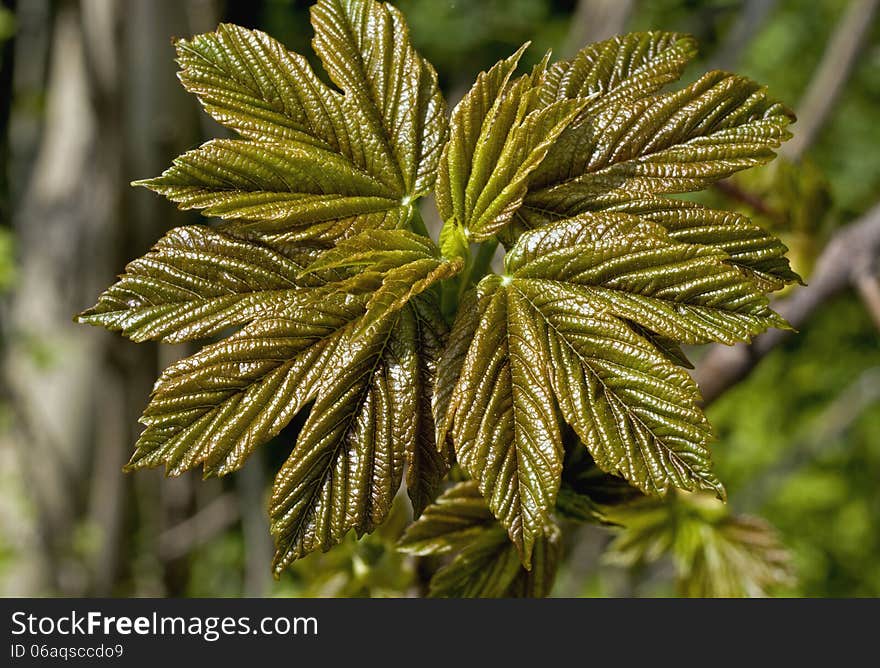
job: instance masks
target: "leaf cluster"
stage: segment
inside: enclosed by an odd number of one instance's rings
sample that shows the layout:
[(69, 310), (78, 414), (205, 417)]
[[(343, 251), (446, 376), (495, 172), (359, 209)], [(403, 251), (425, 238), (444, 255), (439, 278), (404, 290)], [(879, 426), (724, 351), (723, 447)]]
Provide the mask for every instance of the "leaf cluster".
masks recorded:
[[(679, 344), (746, 342), (767, 328), (788, 326), (769, 307), (766, 294), (796, 280), (781, 242), (742, 216), (674, 198), (772, 158), (794, 116), (760, 86), (738, 75), (713, 71), (672, 93), (660, 90), (678, 78), (696, 50), (686, 35), (658, 32), (634, 33), (589, 46), (570, 60), (551, 63), (549, 53), (530, 73), (516, 74), (523, 48), (480, 75), (449, 118), (433, 67), (415, 51), (401, 12), (375, 0), (320, 0), (312, 9), (313, 45), (332, 86), (307, 61), (263, 33), (231, 25), (176, 43), (181, 82), (216, 120), (238, 133), (237, 139), (215, 139), (177, 158), (161, 176), (137, 183), (221, 222), (173, 229), (78, 318), (122, 333), (135, 341), (209, 341), (197, 354), (170, 365), (157, 380), (129, 470), (162, 465), (173, 475), (201, 465), (206, 476), (229, 474), (303, 410), (308, 415), (274, 483), (270, 503), (276, 574), (310, 551), (328, 549), (353, 531), (359, 536), (374, 530), (387, 515), (403, 479), (417, 518), (403, 545), (413, 554), (462, 550), (431, 584), (437, 595), (541, 595), (547, 593), (559, 547), (558, 511), (589, 513), (594, 501), (562, 486), (567, 438), (599, 467), (644, 494), (663, 496), (676, 488), (725, 495), (708, 457), (712, 434)], [(435, 244), (421, 223), (418, 200), (433, 192), (444, 226)], [(454, 463), (469, 478), (435, 498)], [(491, 273), (488, 262), (499, 243), (506, 251), (503, 274)]]

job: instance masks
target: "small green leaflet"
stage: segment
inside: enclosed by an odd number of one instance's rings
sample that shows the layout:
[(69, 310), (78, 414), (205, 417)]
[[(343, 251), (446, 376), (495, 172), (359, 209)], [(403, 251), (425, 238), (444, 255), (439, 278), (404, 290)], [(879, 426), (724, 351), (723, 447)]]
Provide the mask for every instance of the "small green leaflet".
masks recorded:
[(362, 271), (343, 284), (345, 290), (362, 289), (369, 286), (378, 275), (382, 276), (381, 284), (375, 290), (367, 303), (367, 309), (358, 332), (374, 321), (382, 319), (385, 314), (398, 310), (412, 298), (442, 280), (454, 277), (463, 267), (463, 260), (457, 256), (449, 260), (441, 257), (440, 250), (429, 238), (404, 230), (372, 230), (342, 241), (334, 248), (326, 252), (308, 268), (308, 272), (327, 270), (345, 267), (357, 267)]
[(564, 100), (541, 107), (538, 100), (538, 90), (535, 85), (542, 73), (540, 69), (531, 75), (510, 80), (525, 46), (514, 55), (479, 76), (475, 85), (453, 112), (450, 139), (442, 153), (436, 194), (438, 209), (443, 219), (461, 228), (468, 240), (485, 241), (510, 221), (514, 212), (521, 204), (526, 193), (528, 177), (540, 164), (555, 140), (575, 118), (586, 103), (582, 100)]
[(608, 563), (629, 568), (646, 565), (668, 556), (676, 569), (677, 588), (680, 596), (705, 598), (766, 597), (783, 592), (794, 583), (791, 555), (782, 544), (775, 530), (762, 519), (746, 515), (734, 515), (714, 500), (701, 495), (676, 494), (665, 500), (647, 499), (613, 509), (610, 513), (612, 519), (623, 527), (603, 559)]
[(420, 519), (409, 527), (398, 545), (401, 551), (420, 556), (457, 553), (449, 563), (438, 570), (431, 580), (429, 595), (433, 597), (469, 597), (488, 598), (511, 597), (544, 597), (550, 591), (561, 554), (561, 534), (555, 527), (549, 527), (546, 536), (542, 536), (535, 545), (531, 570), (526, 570), (520, 562), (517, 551), (509, 540), (505, 531), (493, 517), (474, 482), (469, 481), (455, 485), (440, 496), (434, 505), (429, 506)]

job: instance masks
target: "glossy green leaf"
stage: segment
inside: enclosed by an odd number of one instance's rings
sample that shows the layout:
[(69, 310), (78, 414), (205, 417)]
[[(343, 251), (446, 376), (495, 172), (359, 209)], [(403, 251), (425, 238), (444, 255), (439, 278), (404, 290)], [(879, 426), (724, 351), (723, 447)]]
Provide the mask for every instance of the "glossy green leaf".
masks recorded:
[[(379, 262), (386, 273), (370, 272), (374, 292), (340, 290), (338, 283), (349, 285), (348, 279), (300, 289), (278, 314), (258, 319), (240, 332), (170, 367), (159, 380), (142, 421), (147, 425), (129, 467), (136, 468), (164, 464), (169, 472), (176, 474), (203, 463), (207, 474), (224, 474), (239, 467), (252, 449), (277, 434), (305, 404), (313, 399), (328, 380), (328, 364), (345, 355), (339, 345), (354, 346), (353, 340), (390, 321), (410, 328), (411, 349), (397, 348), (396, 369), (402, 368), (398, 382), (419, 388), (408, 400), (418, 399), (418, 410), (408, 408), (416, 421), (405, 452), (410, 464), (411, 491), (418, 511), (426, 504), (448, 468), (448, 453), (435, 447), (430, 401), (436, 368), (446, 330), (434, 301), (425, 297), (416, 306), (414, 300), (449, 264), (436, 257), (437, 249), (429, 240), (418, 241), (415, 235), (401, 231), (386, 234), (384, 249), (390, 248), (391, 238), (421, 247), (429, 257), (410, 263), (409, 257), (391, 254)], [(346, 265), (338, 256), (320, 266), (324, 254), (302, 275), (316, 282), (321, 274)], [(415, 280), (413, 274), (398, 276), (395, 272), (412, 267), (429, 275)], [(405, 318), (394, 315), (405, 307), (413, 312)], [(353, 238), (346, 246), (354, 250), (359, 246)], [(404, 264), (394, 268), (394, 260)], [(394, 328), (393, 336), (403, 334)]]
[(526, 193), (529, 176), (539, 165), (556, 139), (574, 119), (586, 103), (581, 100), (564, 100), (539, 107), (533, 74), (510, 81), (523, 49), (488, 71), (480, 74), (474, 86), (453, 111), (449, 141), (442, 154), (436, 193), (438, 208), (443, 219), (461, 227), (468, 239), (478, 242), (483, 241), (508, 224)]
[(360, 329), (372, 322), (380, 319), (401, 308), (409, 301), (440, 281), (451, 278), (461, 270), (463, 264), (459, 258), (449, 262), (438, 259), (423, 259), (388, 271), (384, 274), (381, 286), (374, 292), (367, 305), (367, 310)]
[(307, 269), (309, 273), (329, 269), (354, 267), (364, 271), (382, 272), (424, 259), (440, 259), (440, 251), (430, 238), (403, 230), (371, 230), (341, 241), (314, 261)]
[[(271, 528), (276, 542), (275, 573), (280, 573), (294, 560), (318, 549), (328, 550), (352, 530), (360, 536), (373, 530), (384, 518), (400, 485), (404, 464), (408, 460), (421, 468), (415, 475), (420, 484), (436, 484), (446, 473), (442, 463), (424, 458), (436, 454), (430, 410), (423, 396), (425, 379), (421, 372), (414, 374), (414, 365), (419, 364), (420, 326), (411, 307), (373, 324), (365, 335), (345, 340), (326, 369), (318, 396), (288, 460), (276, 476), (270, 506)], [(417, 486), (415, 492), (417, 511), (423, 504), (427, 492)]]
[(404, 16), (390, 4), (373, 0), (320, 0), (312, 8), (312, 22), (315, 29), (314, 47), (329, 75), (362, 114), (367, 124), (358, 130), (367, 136), (368, 160), (376, 160), (375, 154), (385, 154), (396, 166), (401, 186), (401, 194), (412, 199), (428, 193), (434, 183), (436, 167), (446, 135), (446, 106), (438, 87), (436, 73), (430, 63), (419, 56), (412, 45)]
[[(785, 326), (752, 282), (726, 263), (728, 256), (712, 247), (674, 242), (657, 225), (626, 214), (604, 212), (561, 221), (523, 235), (506, 257), (507, 278), (484, 280), (486, 291), (494, 287), (521, 306), (520, 318), (530, 323), (531, 365), (549, 367), (552, 391), (562, 417), (572, 427), (603, 471), (618, 474), (646, 493), (663, 494), (674, 488), (710, 490), (723, 497), (722, 485), (712, 472), (707, 447), (713, 435), (698, 405), (699, 395), (693, 381), (668, 358), (677, 351), (672, 342), (741, 341), (772, 326)], [(488, 359), (506, 356), (497, 342), (473, 337), (466, 364), (481, 355)], [(476, 439), (483, 448), (497, 447), (508, 435), (486, 431)], [(490, 387), (476, 415), (492, 414), (484, 408), (506, 394)], [(484, 315), (479, 325), (497, 333), (501, 326)], [(531, 390), (544, 384), (529, 380)], [(487, 370), (477, 368), (477, 373), (488, 376)]]
[(653, 93), (680, 77), (684, 68), (697, 52), (693, 37), (676, 33), (652, 31), (622, 35), (584, 47), (573, 59), (556, 63), (549, 67), (540, 88), (540, 100), (545, 105), (565, 99), (586, 98), (592, 101), (586, 110), (593, 115), (605, 108), (638, 99)]
[(395, 368), (401, 372), (401, 384), (407, 385), (414, 405), (411, 427), (412, 435), (405, 438), (406, 470), (405, 482), (416, 519), (433, 502), (450, 467), (453, 456), (451, 447), (444, 441), (436, 442), (431, 398), (435, 393), (439, 363), (448, 331), (435, 298), (427, 294), (412, 301), (410, 307), (412, 318), (403, 318), (397, 327), (405, 325), (413, 329), (403, 337), (413, 341), (414, 345), (403, 350), (403, 354), (397, 359)]
[(530, 305), (530, 317), (542, 323), (547, 333), (544, 345), (548, 349), (554, 394), (565, 421), (574, 429), (602, 470), (620, 475), (647, 494), (666, 494), (671, 488), (708, 489), (723, 495), (721, 484), (712, 472), (708, 449), (713, 434), (698, 404), (699, 392), (687, 373), (673, 365), (648, 342), (601, 306), (592, 304), (560, 283), (513, 279), (507, 290), (519, 292)]
[(663, 226), (671, 238), (681, 242), (715, 247), (729, 255), (728, 263), (736, 267), (755, 282), (761, 290), (767, 292), (781, 289), (791, 283), (801, 282), (800, 276), (792, 270), (785, 255), (788, 249), (780, 240), (741, 214), (735, 212), (710, 209), (693, 202), (661, 197), (641, 197), (617, 196), (598, 200), (595, 205), (604, 211), (624, 212)]
[(548, 254), (579, 246), (592, 245), (642, 237), (655, 239), (661, 242), (668, 237), (667, 230), (656, 223), (630, 215), (610, 212), (604, 212), (600, 214), (584, 213), (572, 218), (557, 221), (550, 224), (543, 220), (533, 232), (520, 236), (517, 242), (510, 248), (505, 256), (505, 266), (509, 271), (513, 271)]
[(660, 335), (643, 326), (631, 321), (626, 322), (634, 332), (651, 343), (656, 349), (670, 361), (679, 366), (693, 370), (694, 366), (680, 345), (672, 338)]
[(794, 119), (790, 111), (769, 99), (761, 87), (745, 78), (720, 72), (711, 72), (678, 92), (641, 98), (621, 105), (612, 105), (574, 126), (556, 142), (539, 168), (533, 173), (523, 207), (556, 218), (566, 218), (590, 209), (591, 203), (598, 198), (629, 193), (634, 197), (648, 193), (676, 193), (696, 190), (742, 169), (765, 163), (774, 157), (774, 149), (790, 136), (786, 128)]
[(320, 298), (299, 308), (289, 308), (285, 314), (258, 320), (221, 342), (207, 346), (199, 352), (168, 367), (156, 383), (151, 400), (141, 420), (146, 426), (128, 466), (133, 469), (165, 465), (167, 473), (175, 475), (202, 464), (206, 475), (227, 473), (239, 468), (253, 449), (277, 434), (307, 402), (313, 399), (328, 362), (334, 358), (345, 328), (363, 314), (365, 298), (323, 293)]
[(480, 493), (476, 483), (469, 481), (455, 485), (438, 498), (434, 505), (429, 506), (421, 518), (408, 528), (399, 545), (402, 551), (418, 555), (457, 553), (451, 561), (435, 573), (430, 584), (430, 596), (454, 598), (471, 597), (489, 598), (508, 597), (542, 597), (547, 595), (552, 587), (561, 554), (561, 537), (558, 529), (551, 525), (534, 545), (531, 571), (521, 565), (517, 551), (502, 528), (493, 517)]
[(220, 24), (215, 32), (178, 40), (175, 44), (180, 68), (179, 77), (185, 88), (198, 96), (206, 110), (220, 123), (255, 141), (290, 140), (308, 143), (346, 153), (350, 151), (348, 134), (339, 120), (343, 117), (343, 97), (323, 84), (303, 56), (288, 51), (281, 43), (262, 32), (230, 24)]
[[(307, 237), (310, 226), (317, 225), (320, 238), (349, 235), (368, 228), (398, 227), (408, 218), (409, 210), (401, 204), (399, 193), (378, 178), (333, 151), (294, 141), (263, 141), (218, 139), (208, 143), (175, 159), (174, 164), (159, 177), (137, 183), (164, 195), (185, 209), (201, 209), (208, 215), (245, 221), (244, 228), (251, 232), (274, 233), (300, 231), (300, 237)], [(333, 220), (332, 234), (328, 235), (320, 225)]]
[[(700, 396), (691, 378), (677, 366), (675, 342), (741, 341), (772, 326), (786, 326), (767, 306), (767, 300), (744, 275), (727, 264), (727, 255), (710, 247), (675, 242), (639, 219), (623, 214), (598, 214), (556, 223), (524, 235), (506, 257), (509, 276), (483, 279), (476, 304), (459, 316), (449, 340), (458, 342), (449, 356), (450, 370), (440, 370), (456, 383), (446, 415), (436, 413), (438, 426), (450, 421), (459, 462), (478, 482), (492, 509), (517, 541), (521, 516), (523, 527), (537, 527), (551, 505), (536, 503), (554, 499), (559, 482), (557, 410), (585, 444), (602, 470), (622, 476), (645, 493), (664, 494), (673, 489), (707, 489), (723, 497), (723, 487), (711, 470), (708, 447), (713, 434), (698, 404)], [(524, 497), (531, 512), (510, 513)], [(461, 352), (464, 340), (471, 340), (463, 361)], [(523, 538), (524, 560), (529, 551)]]
[(446, 130), (445, 108), (433, 68), (414, 51), (399, 11), (375, 0), (321, 0), (312, 10), (316, 52), (343, 95), (323, 84), (304, 59), (262, 33), (223, 24), (217, 32), (177, 42), (182, 83), (198, 95), (214, 118), (242, 133), (244, 140), (214, 140), (180, 157), (161, 177), (139, 182), (186, 208), (200, 209), (209, 215), (240, 220), (246, 229), (276, 237), (339, 239), (367, 229), (405, 226), (412, 213), (411, 202), (430, 191)]
[(528, 250), (520, 252), (515, 248), (508, 257), (507, 268), (516, 278), (542, 282), (552, 282), (570, 298), (592, 303), (593, 310), (604, 310), (673, 340), (693, 344), (714, 341), (730, 344), (748, 340), (754, 335), (772, 327), (787, 327), (785, 321), (770, 309), (767, 298), (741, 273), (728, 265), (726, 255), (710, 247), (672, 242), (641, 234), (608, 238), (592, 244), (570, 245), (571, 222), (565, 221), (524, 235), (516, 246), (528, 248), (539, 243), (545, 253), (524, 264), (532, 255)]
[(555, 503), (562, 467), (562, 446), (550, 381), (550, 366), (544, 323), (533, 317), (529, 303), (519, 292), (505, 289), (498, 277), (487, 277), (478, 287), (479, 295), (476, 306), (480, 316), (449, 406), (455, 450), (459, 463), (475, 479), (494, 514), (509, 532), (510, 538), (521, 552), (523, 562), (528, 568), (534, 543), (543, 532)]
[(196, 225), (174, 229), (159, 241), (147, 255), (129, 263), (119, 281), (101, 295), (96, 305), (78, 316), (80, 322), (102, 326), (113, 331), (120, 331), (134, 341), (157, 340), (174, 343), (211, 336), (231, 326), (245, 324), (259, 317), (269, 315), (303, 298), (303, 290), (310, 284), (299, 279), (303, 265), (259, 243), (242, 240)]

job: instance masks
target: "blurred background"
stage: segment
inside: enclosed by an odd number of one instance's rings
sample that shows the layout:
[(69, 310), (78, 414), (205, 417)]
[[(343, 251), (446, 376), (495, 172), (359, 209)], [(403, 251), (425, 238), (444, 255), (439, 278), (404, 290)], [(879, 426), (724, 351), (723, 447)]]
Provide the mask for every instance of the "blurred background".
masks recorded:
[[(272, 547), (264, 510), (267, 485), (291, 445), (284, 435), (254, 453), (245, 469), (227, 479), (202, 481), (198, 473), (167, 481), (159, 471), (122, 474), (152, 382), (162, 367), (190, 351), (186, 346), (138, 345), (97, 329), (73, 324), (71, 316), (89, 306), (130, 260), (142, 254), (169, 228), (197, 220), (129, 181), (157, 175), (180, 153), (224, 132), (177, 83), (171, 38), (212, 30), (220, 20), (263, 29), (310, 58), (308, 2), (274, 0), (3, 0), (0, 12), (0, 571), (0, 595), (279, 596), (411, 595), (424, 586), (419, 563), (394, 551), (393, 544), (409, 517), (403, 505), (375, 535), (302, 560), (277, 583), (270, 578)], [(585, 43), (630, 30), (659, 29), (692, 32), (702, 45), (690, 77), (708, 68), (734, 69), (767, 85), (772, 95), (795, 107), (800, 119), (780, 161), (729, 180), (699, 197), (716, 206), (741, 210), (782, 236), (791, 249), (792, 264), (808, 281), (831, 238), (863, 220), (880, 200), (880, 28), (876, 0), (400, 0), (416, 45), (436, 66), (450, 102), (459, 99), (477, 74), (530, 39), (532, 63), (551, 47), (557, 56), (571, 56)], [(761, 517), (777, 528), (786, 573), (775, 593), (793, 596), (880, 596), (880, 292), (873, 263), (853, 286), (822, 293), (791, 336), (713, 394), (709, 415), (721, 435), (713, 450), (718, 474), (728, 487), (731, 511)], [(555, 595), (658, 596), (694, 593), (681, 581), (683, 524), (666, 516), (649, 532), (666, 531), (654, 554), (638, 553), (639, 537), (607, 554), (616, 532), (590, 527), (570, 531)], [(716, 375), (693, 350), (700, 379), (712, 382)]]

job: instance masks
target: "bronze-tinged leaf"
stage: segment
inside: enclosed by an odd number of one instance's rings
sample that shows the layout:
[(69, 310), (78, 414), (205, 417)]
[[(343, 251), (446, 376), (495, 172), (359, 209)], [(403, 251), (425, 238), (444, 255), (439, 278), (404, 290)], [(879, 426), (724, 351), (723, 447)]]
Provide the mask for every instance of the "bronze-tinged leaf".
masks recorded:
[(468, 205), (465, 194), (471, 171), (471, 159), (477, 148), (485, 120), (500, 103), (500, 97), (507, 85), (526, 47), (522, 46), (515, 54), (498, 63), (489, 70), (479, 74), (474, 85), (464, 98), (453, 110), (453, 117), (448, 141), (441, 154), (440, 167), (435, 190), (436, 206), (445, 222), (457, 217), (459, 228), (464, 226)]
[(355, 331), (356, 336), (373, 323), (400, 309), (411, 300), (441, 281), (456, 276), (463, 267), (463, 259), (455, 257), (449, 260), (441, 256), (441, 252), (431, 239), (405, 230), (372, 230), (344, 240), (323, 254), (308, 268), (306, 273), (344, 268), (353, 268), (360, 272), (335, 284), (341, 292), (369, 290), (371, 294), (365, 314)]
[(414, 341), (414, 345), (396, 347), (400, 352), (394, 367), (401, 375), (400, 385), (409, 390), (413, 406), (411, 430), (414, 436), (405, 435), (407, 468), (406, 475), (406, 485), (416, 519), (437, 496), (442, 482), (449, 470), (452, 457), (451, 448), (444, 442), (438, 444), (435, 438), (435, 427), (431, 404), (435, 389), (439, 361), (448, 332), (447, 327), (440, 313), (436, 298), (426, 294), (412, 301), (410, 310), (412, 317), (402, 317), (398, 325), (399, 330), (407, 327), (415, 330), (403, 332), (398, 338)]
[(217, 120), (240, 132), (245, 139), (214, 140), (178, 158), (161, 177), (136, 182), (161, 193), (184, 208), (203, 210), (205, 214), (236, 220), (241, 228), (275, 241), (301, 239), (333, 241), (370, 229), (392, 229), (408, 225), (414, 200), (430, 192), (446, 131), (445, 106), (433, 68), (415, 52), (400, 12), (388, 5), (372, 0), (321, 0), (312, 9), (316, 51), (341, 93), (324, 84), (301, 55), (289, 53), (281, 44), (261, 32), (223, 24), (215, 32), (176, 42), (182, 82)]
[(600, 468), (609, 473), (620, 475), (646, 493), (663, 495), (674, 488), (711, 490), (723, 496), (722, 485), (712, 472), (708, 444), (713, 438), (712, 432), (698, 404), (699, 395), (695, 384), (688, 374), (671, 363), (649, 343), (637, 335), (620, 320), (556, 283), (513, 279), (508, 289), (520, 292), (532, 310), (529, 317), (544, 324), (549, 352), (553, 392), (563, 417), (587, 447)]
[(594, 245), (600, 242), (613, 242), (620, 239), (653, 238), (661, 241), (667, 238), (667, 230), (654, 222), (631, 215), (608, 212), (596, 213), (582, 213), (575, 217), (551, 222), (541, 221), (532, 232), (518, 237), (518, 242), (511, 246), (505, 256), (504, 262), (508, 271), (514, 271), (521, 267), (550, 253), (583, 245)]
[[(411, 478), (420, 508), (426, 503), (448, 468), (448, 452), (436, 449), (430, 403), (436, 364), (446, 330), (432, 296), (425, 296), (416, 310), (409, 309), (418, 296), (443, 276), (460, 268), (460, 261), (445, 262), (431, 240), (405, 231), (372, 232), (364, 237), (356, 237), (321, 255), (295, 278), (309, 285), (282, 299), (266, 298), (265, 309), (274, 304), (277, 309), (257, 318), (243, 330), (170, 367), (159, 380), (142, 420), (146, 426), (129, 467), (136, 468), (165, 464), (167, 471), (176, 474), (203, 463), (206, 474), (224, 474), (239, 467), (254, 448), (276, 435), (305, 404), (315, 398), (326, 381), (329, 365), (344, 357), (340, 341), (368, 335), (382, 323), (395, 322), (401, 327), (388, 336), (412, 339), (411, 348), (389, 347), (400, 354), (393, 365), (399, 386), (407, 390), (408, 414), (416, 422), (409, 437), (399, 439), (413, 444), (406, 452), (412, 467)], [(331, 280), (332, 272), (350, 269), (349, 264), (368, 271)], [(228, 239), (223, 251), (240, 250), (238, 241)], [(268, 257), (280, 263), (287, 257), (266, 251)], [(289, 262), (283, 266), (292, 271), (298, 267)], [(426, 359), (422, 359), (420, 346), (425, 345)], [(234, 256), (223, 262), (229, 266)], [(225, 278), (231, 286), (232, 274)], [(407, 315), (395, 317), (403, 309)]]
[(276, 542), (275, 573), (283, 571), (291, 562), (315, 550), (328, 550), (353, 529), (359, 536), (372, 531), (384, 519), (399, 488), (405, 462), (418, 467), (414, 491), (417, 504), (424, 504), (426, 496), (445, 474), (445, 464), (432, 442), (433, 426), (422, 384), (430, 379), (423, 376), (425, 362), (418, 359), (422, 332), (418, 323), (425, 315), (416, 313), (414, 305), (409, 307), (372, 325), (364, 335), (346, 338), (327, 367), (314, 405), (289, 458), (276, 477), (270, 504), (271, 528)]
[(427, 194), (433, 185), (441, 149), (446, 137), (446, 107), (437, 82), (437, 76), (432, 65), (419, 56), (412, 45), (404, 17), (396, 8), (389, 4), (372, 0), (320, 0), (312, 9), (312, 22), (315, 29), (314, 48), (331, 78), (362, 113), (367, 125), (361, 130), (371, 138), (368, 144), (373, 152), (386, 155), (396, 166), (400, 179), (402, 193), (411, 199)]
[(240, 468), (253, 449), (278, 434), (300, 409), (314, 398), (328, 363), (336, 357), (342, 334), (365, 310), (364, 298), (323, 293), (313, 302), (272, 317), (257, 320), (230, 337), (168, 367), (156, 383), (151, 400), (140, 421), (147, 426), (139, 438), (128, 468), (135, 469), (164, 465), (169, 474), (176, 475), (202, 464), (206, 475), (222, 475)]
[[(681, 243), (641, 234), (606, 238), (594, 243), (569, 245), (571, 221), (563, 221), (561, 234), (553, 235), (554, 225), (524, 235), (509, 256), (508, 269), (519, 279), (555, 283), (573, 298), (593, 303), (592, 310), (604, 310), (675, 341), (694, 344), (716, 341), (728, 344), (749, 340), (752, 336), (772, 327), (787, 328), (787, 323), (770, 309), (768, 300), (746, 276), (727, 264), (728, 255), (711, 247)], [(528, 248), (538, 243), (543, 253), (537, 257)]]
[(532, 175), (523, 207), (559, 218), (571, 217), (591, 208), (591, 203), (598, 198), (629, 193), (633, 198), (650, 193), (677, 193), (697, 190), (739, 170), (768, 162), (774, 157), (774, 150), (790, 136), (786, 128), (794, 120), (791, 112), (768, 98), (763, 88), (745, 78), (720, 72), (711, 72), (678, 92), (640, 98), (622, 105), (613, 105), (571, 127), (554, 145), (541, 165)]
[(561, 555), (561, 534), (554, 525), (549, 525), (534, 545), (531, 570), (526, 570), (520, 562), (517, 551), (504, 530), (493, 517), (475, 482), (468, 481), (455, 485), (438, 498), (435, 504), (428, 507), (420, 519), (408, 528), (399, 544), (399, 549), (410, 554), (423, 555), (458, 553), (449, 563), (437, 571), (430, 583), (430, 596), (450, 598), (475, 597), (544, 597), (550, 592)]
[(680, 77), (685, 67), (696, 54), (696, 42), (691, 36), (676, 33), (653, 31), (622, 35), (586, 46), (571, 60), (558, 62), (549, 67), (540, 88), (540, 99), (545, 106), (564, 99), (585, 98), (591, 100), (586, 112), (594, 114), (613, 105), (619, 105), (650, 95)]
[(529, 567), (533, 545), (543, 532), (555, 503), (562, 467), (562, 445), (550, 380), (549, 360), (543, 323), (532, 315), (530, 306), (519, 292), (506, 289), (496, 275), (483, 280), (478, 287), (480, 320), (467, 353), (449, 408), (453, 416), (452, 432), (458, 462), (479, 484), (480, 490), (495, 515), (508, 531), (511, 539), (520, 551), (523, 564)]
[(440, 251), (430, 238), (404, 230), (370, 230), (348, 239), (343, 240), (325, 252), (308, 267), (307, 272), (312, 273), (323, 270), (341, 268), (357, 268), (363, 271), (383, 272), (420, 260), (428, 258), (440, 259)]
[(264, 141), (216, 139), (175, 159), (173, 165), (158, 178), (137, 182), (167, 197), (185, 209), (202, 209), (206, 215), (245, 221), (244, 229), (251, 232), (275, 234), (331, 221), (337, 221), (337, 228), (344, 226), (346, 235), (372, 227), (395, 227), (404, 217), (399, 193), (376, 176), (335, 152), (291, 140)]
[(277, 576), (293, 561), (315, 550), (327, 550), (341, 540), (353, 528), (359, 536), (371, 531), (384, 519), (400, 484), (405, 458), (405, 444), (395, 438), (400, 429), (401, 413), (413, 407), (394, 404), (398, 394), (391, 391), (390, 384), (396, 380), (383, 361), (395, 324), (396, 317), (371, 327), (371, 335), (345, 341), (327, 369), (316, 401), (288, 459), (276, 476), (270, 503), (271, 530), (276, 542), (274, 569)]
[(789, 250), (779, 239), (739, 213), (708, 208), (696, 203), (683, 200), (650, 196), (634, 198), (628, 195), (617, 195), (596, 200), (594, 206), (604, 212), (622, 212), (637, 216), (641, 219), (663, 226), (671, 238), (681, 242), (711, 246), (729, 255), (727, 262), (737, 268), (753, 281), (762, 292), (779, 290), (790, 284), (803, 281), (792, 269), (785, 255)]
[(206, 111), (220, 123), (255, 141), (292, 140), (348, 153), (347, 132), (340, 132), (343, 97), (323, 84), (303, 56), (290, 52), (279, 42), (263, 32), (229, 24), (220, 24), (216, 31), (176, 41), (177, 59), (181, 69), (178, 76), (186, 89), (198, 96)]
[(203, 226), (195, 225), (173, 229), (159, 241), (147, 255), (129, 263), (119, 281), (101, 295), (96, 305), (78, 316), (79, 322), (102, 326), (112, 331), (118, 331), (135, 341), (158, 340), (175, 343), (212, 336), (231, 326), (241, 325), (284, 309), (303, 298), (314, 283), (298, 280), (303, 265), (259, 243), (240, 240)]

